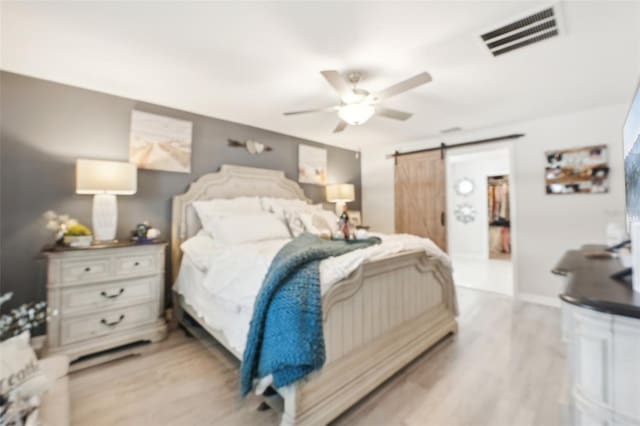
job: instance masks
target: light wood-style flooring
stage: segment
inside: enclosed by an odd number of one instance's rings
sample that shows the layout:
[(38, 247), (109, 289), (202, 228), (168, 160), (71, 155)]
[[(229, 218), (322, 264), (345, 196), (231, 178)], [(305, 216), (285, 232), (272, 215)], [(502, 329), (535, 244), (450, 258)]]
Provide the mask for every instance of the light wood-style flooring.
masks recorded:
[[(334, 425), (473, 426), (551, 426), (560, 424), (566, 402), (565, 353), (560, 337), (560, 313), (557, 309), (515, 301), (505, 296), (458, 288), (459, 311), (459, 335), (445, 339), (336, 420)], [(74, 426), (131, 425), (277, 425), (280, 417), (273, 411), (255, 411), (261, 401), (255, 396), (243, 401), (238, 398), (237, 363), (214, 344), (204, 344), (176, 330), (167, 340), (157, 345), (144, 356), (132, 357), (72, 373), (71, 380), (72, 421)]]

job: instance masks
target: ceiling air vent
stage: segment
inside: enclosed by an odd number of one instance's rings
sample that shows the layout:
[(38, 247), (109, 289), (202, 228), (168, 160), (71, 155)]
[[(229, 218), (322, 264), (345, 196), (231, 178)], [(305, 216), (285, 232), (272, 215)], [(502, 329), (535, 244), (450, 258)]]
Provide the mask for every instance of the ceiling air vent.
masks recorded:
[(557, 10), (554, 6), (543, 10), (502, 26), (498, 28), (480, 35), (482, 39), (490, 51), (494, 56), (498, 56), (533, 44), (559, 35), (560, 31)]

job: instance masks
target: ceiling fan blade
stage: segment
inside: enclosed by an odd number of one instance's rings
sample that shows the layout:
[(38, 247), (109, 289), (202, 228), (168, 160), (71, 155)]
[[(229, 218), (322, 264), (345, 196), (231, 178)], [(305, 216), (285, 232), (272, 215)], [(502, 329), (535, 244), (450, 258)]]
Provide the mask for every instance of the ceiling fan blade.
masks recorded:
[(331, 106), (331, 107), (312, 109), (287, 112), (283, 113), (283, 114), (287, 116), (290, 115), (305, 114), (310, 113), (329, 112), (333, 112), (335, 111), (340, 107), (336, 106)]
[(378, 101), (383, 100), (410, 90), (417, 87), (430, 82), (432, 78), (430, 74), (426, 72), (424, 72), (415, 76), (391, 86), (373, 95), (373, 100)]
[(413, 114), (406, 112), (388, 108), (380, 107), (376, 107), (376, 113), (377, 115), (389, 118), (398, 120), (405, 121), (412, 117)]
[(333, 133), (338, 133), (344, 131), (348, 125), (348, 123), (342, 120), (341, 120), (333, 131)]
[(339, 72), (334, 70), (326, 70), (320, 72), (328, 82), (340, 96), (340, 99), (344, 100), (353, 94), (353, 90), (349, 84)]

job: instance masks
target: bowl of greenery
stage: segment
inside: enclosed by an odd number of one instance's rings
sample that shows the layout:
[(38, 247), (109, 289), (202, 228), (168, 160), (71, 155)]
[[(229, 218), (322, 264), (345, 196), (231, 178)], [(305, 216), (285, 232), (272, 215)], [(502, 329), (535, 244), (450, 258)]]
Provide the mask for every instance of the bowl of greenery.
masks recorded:
[(78, 223), (70, 225), (66, 228), (64, 235), (64, 243), (72, 247), (86, 247), (90, 246), (93, 238), (91, 231), (85, 226)]

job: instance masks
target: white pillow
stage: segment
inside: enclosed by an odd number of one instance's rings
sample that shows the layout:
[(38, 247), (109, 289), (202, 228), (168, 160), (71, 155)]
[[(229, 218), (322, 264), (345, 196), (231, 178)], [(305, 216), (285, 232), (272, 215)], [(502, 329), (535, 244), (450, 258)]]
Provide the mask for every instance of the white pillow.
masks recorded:
[(214, 256), (219, 248), (215, 243), (212, 237), (204, 230), (200, 230), (196, 235), (183, 242), (180, 247), (183, 252), (200, 271), (207, 271), (211, 262), (212, 257)]
[(261, 200), (264, 211), (270, 212), (276, 214), (278, 217), (285, 218), (285, 212), (289, 210), (313, 210), (322, 209), (322, 204), (312, 205), (303, 200), (297, 199), (274, 198), (268, 197), (262, 197)]
[(30, 335), (27, 330), (19, 335), (0, 343), (0, 393), (6, 395), (11, 391), (27, 397), (39, 395), (47, 390), (48, 384), (46, 377), (42, 372), (35, 354), (29, 343)]
[(303, 233), (306, 229), (303, 220), (302, 222), (301, 214), (305, 214), (305, 211), (295, 210), (285, 211), (285, 220), (290, 232), (293, 237), (297, 237)]
[(300, 213), (298, 216), (303, 224), (306, 231), (313, 234), (320, 235), (328, 231), (331, 235), (338, 231), (337, 216), (332, 212), (324, 210), (321, 210), (310, 213)]
[(237, 215), (213, 217), (208, 223), (206, 229), (215, 239), (218, 243), (227, 244), (237, 244), (261, 241), (281, 239), (289, 239), (291, 236), (285, 224), (273, 214), (263, 212), (259, 214)]
[(338, 221), (339, 219), (333, 211), (325, 210), (324, 209), (314, 213), (324, 218), (329, 225), (332, 232), (333, 233), (339, 231), (340, 226), (339, 228)]
[(193, 202), (193, 206), (204, 228), (206, 223), (211, 217), (241, 214), (249, 214), (260, 213), (263, 211), (259, 197), (239, 197), (230, 199), (217, 199), (202, 201), (197, 201)]

